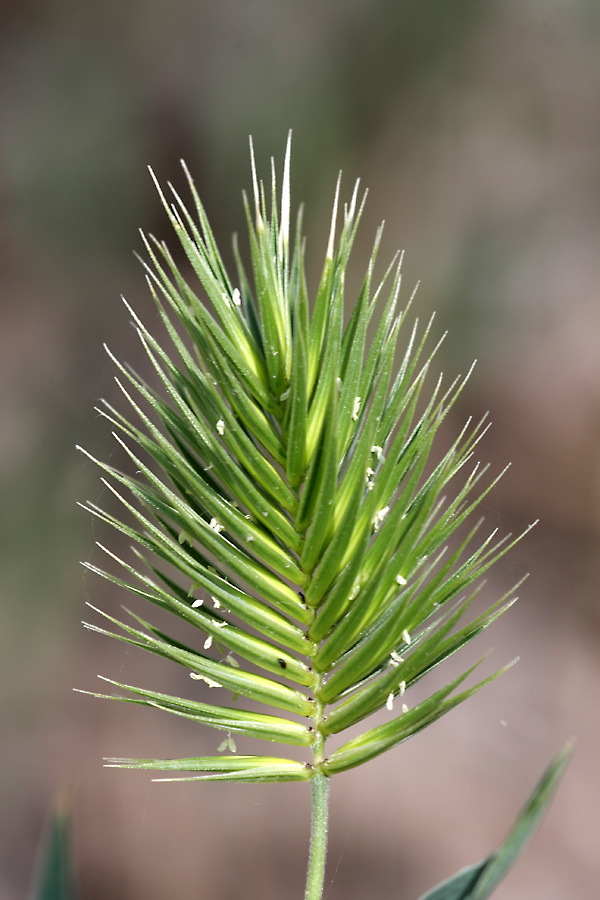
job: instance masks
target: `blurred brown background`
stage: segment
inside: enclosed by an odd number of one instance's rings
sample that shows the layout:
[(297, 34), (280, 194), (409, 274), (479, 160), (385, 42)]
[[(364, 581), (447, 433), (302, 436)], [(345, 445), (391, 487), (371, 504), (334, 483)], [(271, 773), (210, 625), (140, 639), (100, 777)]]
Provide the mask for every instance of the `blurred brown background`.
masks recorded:
[(417, 313), (438, 309), (438, 330), (451, 329), (440, 360), (450, 376), (466, 371), (474, 355), (480, 360), (455, 422), (490, 408), (494, 426), (480, 451), (498, 470), (510, 459), (514, 467), (485, 504), (490, 526), (516, 531), (539, 516), (540, 525), (489, 578), (489, 601), (530, 570), (519, 604), (479, 641), (479, 653), (494, 645), (493, 664), (521, 655), (520, 665), (454, 714), (384, 758), (334, 780), (327, 900), (407, 900), (488, 851), (500, 840), (540, 770), (567, 737), (577, 738), (577, 754), (537, 840), (497, 894), (498, 900), (592, 900), (600, 895), (599, 810), (600, 537), (600, 6), (596, 0), (304, 0), (76, 2), (72, 0), (3, 2), (0, 38), (0, 411), (1, 760), (0, 899), (27, 896), (37, 843), (48, 806), (58, 788), (69, 791), (75, 809), (79, 884), (84, 900), (301, 898), (310, 812), (307, 786), (159, 785), (145, 774), (101, 769), (106, 755), (197, 755), (215, 752), (217, 736), (178, 719), (75, 695), (71, 686), (97, 690), (97, 672), (166, 691), (185, 685), (185, 675), (83, 631), (84, 600), (115, 610), (124, 598), (81, 571), (78, 559), (96, 557), (93, 539), (111, 539), (76, 506), (76, 500), (102, 498), (98, 472), (74, 451), (76, 441), (105, 457), (113, 451), (107, 430), (91, 410), (98, 396), (116, 397), (102, 341), (128, 360), (139, 353), (118, 294), (123, 291), (143, 316), (153, 313), (132, 249), (139, 249), (138, 226), (165, 236), (168, 230), (144, 166), (181, 184), (177, 160), (188, 160), (222, 246), (243, 224), (240, 190), (250, 184), (246, 136), (252, 132), (264, 176), (270, 154), (281, 160), (288, 127), (294, 128), (293, 199), (306, 201), (312, 283), (322, 260), (335, 178), (342, 167), (347, 193), (358, 175), (371, 190), (356, 256), (367, 254), (375, 227), (385, 216), (384, 258), (405, 247), (405, 297), (421, 278)]

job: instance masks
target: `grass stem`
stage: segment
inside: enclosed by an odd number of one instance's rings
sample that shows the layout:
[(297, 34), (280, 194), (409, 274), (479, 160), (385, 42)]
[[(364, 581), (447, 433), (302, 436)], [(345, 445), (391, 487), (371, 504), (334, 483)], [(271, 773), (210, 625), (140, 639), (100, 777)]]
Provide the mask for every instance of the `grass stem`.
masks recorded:
[(312, 780), (312, 815), (309, 859), (305, 900), (322, 900), (326, 857), (328, 817), (329, 777), (319, 771)]

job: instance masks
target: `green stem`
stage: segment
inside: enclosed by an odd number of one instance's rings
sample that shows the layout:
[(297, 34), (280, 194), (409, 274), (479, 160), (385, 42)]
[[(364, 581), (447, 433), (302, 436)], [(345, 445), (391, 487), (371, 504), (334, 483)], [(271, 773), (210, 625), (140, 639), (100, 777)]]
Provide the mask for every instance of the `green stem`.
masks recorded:
[(312, 815), (310, 845), (308, 871), (306, 887), (305, 900), (322, 900), (326, 858), (328, 811), (329, 777), (318, 771), (312, 780)]

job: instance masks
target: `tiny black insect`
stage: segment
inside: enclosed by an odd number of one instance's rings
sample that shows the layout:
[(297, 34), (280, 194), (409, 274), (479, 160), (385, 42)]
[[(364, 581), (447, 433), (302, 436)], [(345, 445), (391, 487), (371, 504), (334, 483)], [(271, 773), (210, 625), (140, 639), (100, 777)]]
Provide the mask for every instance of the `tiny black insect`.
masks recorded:
[(284, 659), (278, 658), (278, 662), (282, 669), (283, 667), (283, 669), (287, 668), (287, 664)]

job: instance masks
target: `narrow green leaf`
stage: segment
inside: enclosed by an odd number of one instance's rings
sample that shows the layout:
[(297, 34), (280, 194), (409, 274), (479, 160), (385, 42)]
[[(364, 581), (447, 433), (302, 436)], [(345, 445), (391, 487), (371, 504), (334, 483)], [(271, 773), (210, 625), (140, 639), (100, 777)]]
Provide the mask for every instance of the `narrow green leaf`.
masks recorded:
[(72, 867), (71, 826), (70, 816), (64, 800), (59, 799), (54, 805), (45, 829), (37, 863), (31, 900), (73, 900), (75, 893)]
[(477, 864), (462, 869), (457, 873), (438, 885), (430, 891), (423, 895), (419, 900), (468, 900), (472, 895), (472, 891), (485, 868), (487, 860), (485, 860)]
[(573, 752), (573, 745), (567, 744), (553, 760), (538, 782), (510, 832), (501, 846), (492, 854), (481, 862), (460, 871), (422, 896), (419, 900), (484, 900), (490, 896), (521, 854), (537, 828), (546, 811)]
[(573, 753), (573, 745), (567, 744), (552, 761), (535, 787), (512, 829), (502, 845), (491, 857), (468, 900), (483, 900), (490, 895), (515, 862), (529, 841), (542, 819)]

